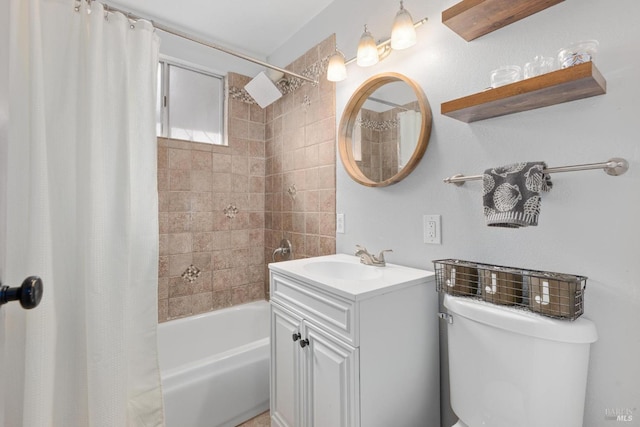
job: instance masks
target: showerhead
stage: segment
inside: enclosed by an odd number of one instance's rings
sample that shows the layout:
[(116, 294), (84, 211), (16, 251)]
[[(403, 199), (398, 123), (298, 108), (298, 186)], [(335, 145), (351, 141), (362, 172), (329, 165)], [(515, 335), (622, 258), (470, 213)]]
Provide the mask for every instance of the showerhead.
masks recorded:
[(250, 81), (244, 88), (261, 108), (265, 108), (278, 99), (283, 96), (272, 80), (264, 72), (260, 72), (257, 76)]

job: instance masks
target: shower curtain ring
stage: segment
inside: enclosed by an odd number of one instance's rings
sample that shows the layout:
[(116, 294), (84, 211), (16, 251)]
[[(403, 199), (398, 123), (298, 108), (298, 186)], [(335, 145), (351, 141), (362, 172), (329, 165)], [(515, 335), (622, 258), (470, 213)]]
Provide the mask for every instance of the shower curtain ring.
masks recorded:
[(76, 0), (74, 9), (76, 13), (80, 11), (81, 4), (81, 0)]
[(108, 5), (104, 4), (103, 6), (104, 10), (104, 17), (105, 21), (108, 21), (108, 16), (109, 12)]
[(127, 14), (127, 19), (129, 20), (130, 24), (130, 29), (135, 29), (135, 26), (130, 16), (132, 14), (128, 13)]

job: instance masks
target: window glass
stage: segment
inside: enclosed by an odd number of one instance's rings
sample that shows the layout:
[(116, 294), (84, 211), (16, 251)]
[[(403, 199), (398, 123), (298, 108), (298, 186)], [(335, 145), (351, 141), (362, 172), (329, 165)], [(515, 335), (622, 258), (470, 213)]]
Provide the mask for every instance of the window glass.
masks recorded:
[(168, 64), (168, 97), (167, 101), (168, 117), (168, 128), (166, 133), (168, 137), (178, 139), (215, 144), (225, 144), (223, 115), (224, 111), (224, 81), (223, 77), (206, 74), (181, 67), (173, 64)]
[(156, 114), (156, 136), (163, 136), (163, 127), (162, 125), (163, 121), (163, 117), (162, 102), (164, 94), (162, 89), (163, 85), (163, 64), (161, 61), (158, 65), (157, 86), (157, 91)]

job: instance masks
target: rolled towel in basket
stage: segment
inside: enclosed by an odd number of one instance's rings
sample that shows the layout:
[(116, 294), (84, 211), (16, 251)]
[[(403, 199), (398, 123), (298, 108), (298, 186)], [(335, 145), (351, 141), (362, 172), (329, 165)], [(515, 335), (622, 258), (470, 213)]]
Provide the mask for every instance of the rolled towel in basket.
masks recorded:
[(540, 210), (541, 192), (551, 190), (552, 184), (549, 175), (543, 172), (547, 164), (543, 162), (521, 162), (485, 170), (483, 177), (483, 199), (486, 222), (488, 226), (515, 228), (537, 225)]

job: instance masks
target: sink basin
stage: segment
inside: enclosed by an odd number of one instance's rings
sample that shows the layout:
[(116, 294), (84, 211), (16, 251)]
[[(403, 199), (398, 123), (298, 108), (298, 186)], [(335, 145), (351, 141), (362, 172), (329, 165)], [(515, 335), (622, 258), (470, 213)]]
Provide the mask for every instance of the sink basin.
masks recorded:
[[(373, 266), (361, 264), (360, 259), (356, 256), (344, 254), (335, 254), (322, 256), (270, 263), (269, 270), (325, 290), (332, 294), (341, 296), (350, 300), (359, 300), (368, 298), (388, 292), (392, 289), (397, 289), (427, 282), (433, 282), (434, 273), (423, 270), (387, 263), (385, 267)], [(277, 283), (275, 288), (271, 288), (272, 294), (278, 294)], [(286, 286), (279, 282), (281, 286)]]
[(380, 278), (382, 274), (379, 268), (348, 262), (343, 262), (335, 260), (327, 260), (325, 261), (318, 261), (304, 265), (303, 269), (310, 274), (322, 276), (333, 279), (348, 280), (370, 280)]

